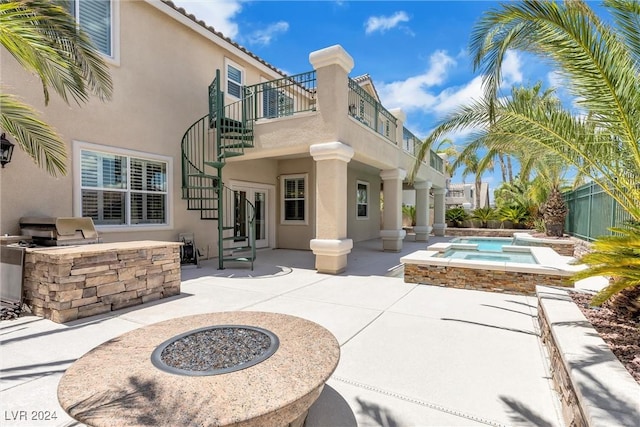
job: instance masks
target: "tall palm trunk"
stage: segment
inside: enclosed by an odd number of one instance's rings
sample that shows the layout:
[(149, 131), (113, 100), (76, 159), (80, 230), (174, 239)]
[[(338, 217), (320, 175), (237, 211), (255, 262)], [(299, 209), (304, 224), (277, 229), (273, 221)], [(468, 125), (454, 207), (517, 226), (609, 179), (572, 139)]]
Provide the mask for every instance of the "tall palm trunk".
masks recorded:
[(507, 165), (508, 177), (509, 183), (513, 183), (513, 174), (511, 157), (509, 156), (507, 156)]
[(501, 174), (502, 178), (502, 182), (507, 182), (507, 171), (505, 161), (504, 154), (499, 154), (498, 158), (500, 166)]

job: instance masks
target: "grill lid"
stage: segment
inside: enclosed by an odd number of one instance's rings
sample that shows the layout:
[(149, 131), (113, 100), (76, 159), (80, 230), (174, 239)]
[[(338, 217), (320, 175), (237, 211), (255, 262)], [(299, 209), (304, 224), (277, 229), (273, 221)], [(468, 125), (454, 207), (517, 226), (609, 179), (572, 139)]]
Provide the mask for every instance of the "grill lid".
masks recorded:
[(20, 226), (22, 234), (32, 237), (36, 242), (55, 245), (72, 244), (98, 243), (100, 240), (91, 217), (64, 217), (52, 218), (24, 217), (20, 219)]

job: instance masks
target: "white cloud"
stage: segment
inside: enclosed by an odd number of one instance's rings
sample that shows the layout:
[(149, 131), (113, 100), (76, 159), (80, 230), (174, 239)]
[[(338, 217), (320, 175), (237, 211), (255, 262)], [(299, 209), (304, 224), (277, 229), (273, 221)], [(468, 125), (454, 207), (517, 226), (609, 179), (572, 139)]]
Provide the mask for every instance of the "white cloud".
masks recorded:
[(438, 85), (444, 82), (447, 72), (452, 66), (456, 65), (456, 61), (444, 51), (436, 51), (431, 56), (429, 62), (429, 67), (425, 73), (416, 76), (410, 77), (406, 80), (389, 83), (376, 83), (378, 92), (383, 101), (383, 104), (394, 108), (401, 108), (407, 111), (414, 109), (429, 109), (433, 107), (437, 100), (437, 96), (429, 92), (427, 88)]
[(505, 55), (503, 59), (502, 66), (502, 72), (503, 84), (508, 86), (512, 86), (513, 84), (522, 82), (523, 76), (521, 70), (521, 63), (519, 54), (516, 51), (508, 50)]
[(557, 71), (552, 71), (547, 74), (547, 80), (550, 87), (558, 89), (559, 88), (563, 87), (565, 84), (565, 80), (563, 76)]
[(217, 31), (223, 33), (226, 37), (235, 38), (238, 33), (238, 24), (233, 21), (236, 15), (240, 13), (242, 6), (240, 0), (212, 0), (208, 1), (198, 0), (173, 0), (174, 4), (185, 9), (187, 13), (192, 14), (199, 20), (205, 21), (207, 25), (211, 26)]
[(277, 35), (282, 34), (287, 32), (289, 28), (289, 23), (284, 21), (280, 21), (270, 25), (267, 28), (253, 32), (252, 34), (248, 36), (249, 43), (253, 44), (268, 45)]
[(403, 22), (407, 22), (410, 20), (408, 15), (403, 11), (399, 11), (390, 16), (373, 16), (369, 17), (365, 25), (365, 30), (366, 34), (370, 34), (374, 32), (379, 31), (382, 33), (397, 26), (398, 25)]
[(482, 81), (482, 77), (476, 76), (469, 82), (464, 85), (457, 87), (453, 87), (447, 88), (440, 92), (437, 97), (437, 102), (434, 106), (433, 110), (441, 115), (444, 115), (451, 112), (460, 106), (468, 104), (473, 100), (477, 100), (481, 99), (483, 94)]

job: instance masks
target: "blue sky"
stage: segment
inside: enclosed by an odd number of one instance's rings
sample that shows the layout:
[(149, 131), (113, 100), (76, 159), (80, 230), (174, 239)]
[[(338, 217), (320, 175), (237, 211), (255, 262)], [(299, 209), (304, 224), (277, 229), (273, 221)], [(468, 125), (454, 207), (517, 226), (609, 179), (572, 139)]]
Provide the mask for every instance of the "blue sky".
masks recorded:
[[(402, 108), (407, 114), (406, 127), (419, 137), (425, 137), (441, 117), (463, 103), (481, 96), (481, 76), (474, 72), (467, 50), (470, 35), (475, 23), (486, 10), (498, 7), (499, 3), (490, 1), (236, 1), (174, 0), (175, 3), (273, 65), (291, 75), (312, 70), (308, 57), (310, 52), (339, 43), (354, 59), (355, 66), (351, 73), (352, 77), (367, 73), (371, 76), (384, 105), (389, 109)], [(510, 51), (503, 66), (504, 83), (506, 87), (516, 84), (532, 84), (540, 80), (546, 85), (557, 85), (558, 79), (548, 66), (538, 59)], [(489, 182), (493, 191), (502, 181), (498, 166), (495, 171), (484, 175), (483, 180)], [(454, 142), (458, 145), (464, 144), (464, 135), (458, 135)], [(463, 182), (459, 171), (454, 178), (454, 182)], [(473, 182), (473, 176), (468, 176), (465, 182)]]

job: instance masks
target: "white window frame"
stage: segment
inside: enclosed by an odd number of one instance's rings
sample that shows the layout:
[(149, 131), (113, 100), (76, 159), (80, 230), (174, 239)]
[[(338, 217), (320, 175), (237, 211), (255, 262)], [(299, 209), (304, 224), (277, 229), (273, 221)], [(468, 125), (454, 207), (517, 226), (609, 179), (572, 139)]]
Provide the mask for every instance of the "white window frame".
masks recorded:
[[(358, 180), (356, 182), (356, 195), (355, 199), (356, 203), (355, 209), (356, 219), (359, 220), (369, 220), (370, 205), (371, 207), (370, 198), (370, 186), (369, 182)], [(358, 203), (358, 191), (360, 185), (364, 185), (366, 188), (366, 203), (365, 203), (367, 214), (364, 216), (359, 215), (359, 206), (364, 204)]]
[[(73, 208), (74, 216), (82, 216), (82, 151), (91, 151), (136, 158), (144, 160), (149, 160), (163, 162), (167, 164), (166, 181), (166, 219), (164, 224), (131, 224), (131, 217), (130, 198), (128, 195), (125, 200), (126, 206), (126, 211), (125, 224), (113, 225), (96, 225), (97, 230), (103, 232), (119, 232), (150, 231), (169, 230), (173, 229), (173, 159), (172, 157), (103, 145), (74, 140), (72, 144), (73, 146)], [(128, 167), (127, 174), (132, 173)], [(129, 175), (126, 183), (130, 183)], [(127, 194), (132, 192), (128, 189)]]
[[(245, 84), (245, 77), (246, 73), (245, 68), (239, 65), (230, 59), (225, 57), (224, 75), (224, 79), (225, 95), (226, 95), (235, 100), (241, 99), (242, 95), (242, 91)], [(233, 67), (241, 72), (241, 80), (239, 84), (240, 86), (240, 97), (237, 97), (229, 92), (229, 83), (228, 72), (229, 66)], [(234, 81), (233, 83), (237, 84), (239, 83)]]
[[(120, 39), (119, 22), (120, 2), (115, 0), (110, 0), (110, 30), (111, 54), (109, 55), (98, 50), (101, 55), (105, 58), (106, 62), (110, 63), (113, 65), (120, 66)], [(73, 0), (74, 8), (74, 16), (77, 22), (78, 21), (79, 11), (79, 2), (83, 0)]]
[[(309, 221), (309, 195), (308, 174), (296, 174), (282, 175), (280, 176), (281, 182), (281, 204), (280, 202), (281, 210), (281, 219), (280, 223), (283, 225), (308, 225)], [(289, 220), (285, 219), (285, 203), (286, 181), (289, 180), (299, 180), (304, 179), (304, 189), (305, 187), (304, 196), (304, 220)]]

